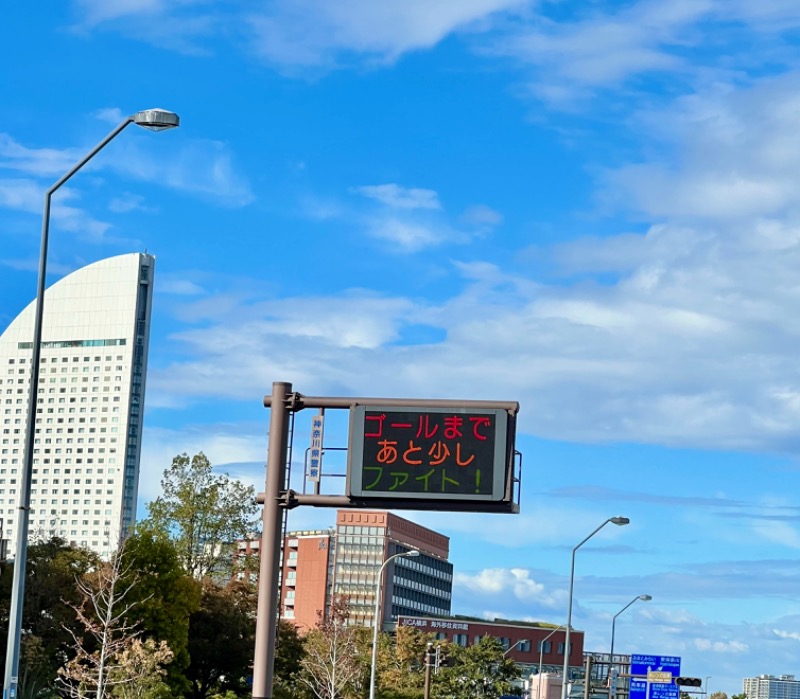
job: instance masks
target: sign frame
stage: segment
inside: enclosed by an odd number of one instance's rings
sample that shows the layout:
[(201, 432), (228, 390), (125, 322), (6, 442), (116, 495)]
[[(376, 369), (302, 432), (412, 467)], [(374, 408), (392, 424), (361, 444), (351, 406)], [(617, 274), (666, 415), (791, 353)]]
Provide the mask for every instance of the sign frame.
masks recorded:
[[(418, 404), (399, 406), (390, 402), (385, 403), (358, 404), (351, 407), (348, 452), (346, 492), (349, 498), (359, 501), (387, 501), (394, 504), (389, 507), (407, 507), (407, 501), (413, 501), (423, 508), (439, 502), (446, 506), (472, 503), (483, 510), (483, 506), (508, 505), (511, 499), (515, 452), (514, 445), (516, 415), (503, 408), (481, 406), (470, 403), (464, 406), (427, 404), (421, 399)], [(423, 492), (415, 490), (405, 490), (371, 489), (366, 486), (365, 468), (373, 468), (365, 464), (365, 440), (368, 434), (366, 425), (367, 419), (375, 419), (371, 414), (392, 415), (406, 415), (414, 419), (426, 416), (438, 418), (445, 415), (454, 416), (482, 416), (494, 419), (494, 426), (490, 486), (487, 492)]]

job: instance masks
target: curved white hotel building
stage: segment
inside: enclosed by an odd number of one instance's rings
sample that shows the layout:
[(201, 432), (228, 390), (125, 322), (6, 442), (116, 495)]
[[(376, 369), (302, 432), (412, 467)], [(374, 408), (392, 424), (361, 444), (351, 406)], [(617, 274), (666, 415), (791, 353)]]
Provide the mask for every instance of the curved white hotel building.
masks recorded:
[[(31, 540), (55, 535), (108, 556), (135, 520), (154, 268), (154, 256), (135, 253), (100, 260), (68, 275), (46, 290), (37, 407), (29, 530)], [(0, 528), (13, 556), (25, 447), (34, 315), (33, 302), (16, 317), (0, 337)]]

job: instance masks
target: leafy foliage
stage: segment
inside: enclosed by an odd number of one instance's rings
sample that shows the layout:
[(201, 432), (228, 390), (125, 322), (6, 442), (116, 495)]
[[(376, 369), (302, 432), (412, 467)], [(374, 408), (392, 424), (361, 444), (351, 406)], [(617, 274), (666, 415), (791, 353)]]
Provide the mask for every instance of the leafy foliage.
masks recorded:
[[(71, 632), (81, 630), (70, 604), (80, 604), (81, 596), (75, 584), (76, 579), (95, 567), (99, 560), (95, 554), (84, 549), (75, 548), (58, 536), (45, 541), (38, 541), (29, 546), (26, 569), (26, 586), (22, 619), (21, 657), (18, 690), (18, 699), (35, 699), (53, 694), (52, 684), (58, 669), (70, 658)], [(0, 576), (3, 642), (7, 639), (13, 565), (8, 565)], [(4, 653), (2, 661), (4, 669), (5, 657)]]
[(180, 561), (189, 575), (198, 579), (218, 573), (232, 574), (232, 553), (234, 540), (244, 538), (253, 528), (257, 507), (254, 489), (224, 475), (214, 474), (208, 458), (201, 452), (191, 457), (184, 453), (174, 457), (171, 467), (165, 471), (161, 483), (163, 494), (148, 505), (147, 528), (166, 534), (174, 541)]
[(287, 620), (281, 620), (278, 626), (274, 671), (274, 691), (285, 696), (292, 696), (302, 691), (299, 680), (302, 669), (302, 662), (305, 655), (305, 645), (295, 626)]
[(414, 697), (422, 694), (424, 683), (424, 659), (427, 643), (431, 636), (411, 627), (398, 626), (394, 640), (387, 634), (380, 634), (378, 650), (378, 662), (376, 682), (377, 689), (383, 699), (387, 699), (390, 695), (396, 697)]
[(238, 694), (246, 694), (255, 637), (255, 617), (257, 602), (253, 588), (244, 582), (232, 581), (222, 588), (206, 578), (203, 582), (200, 608), (190, 616), (189, 654), (192, 660), (185, 674), (191, 683), (193, 699), (206, 699), (212, 693), (223, 693), (230, 690)]
[(189, 691), (189, 685), (184, 673), (190, 662), (188, 646), (190, 615), (200, 608), (201, 585), (184, 571), (173, 543), (166, 535), (145, 526), (139, 526), (125, 544), (125, 550), (131, 573), (137, 577), (137, 582), (129, 595), (130, 601), (136, 604), (137, 616), (143, 630), (143, 638), (158, 642), (165, 641), (174, 655), (173, 662), (167, 667), (167, 683), (177, 696)]
[(503, 647), (499, 640), (490, 636), (483, 636), (478, 643), (465, 648), (452, 644), (447, 644), (444, 651), (453, 664), (440, 669), (432, 684), (432, 696), (436, 699), (452, 698), (457, 699), (474, 699), (478, 698), (497, 699), (503, 695), (511, 693), (513, 680), (520, 676), (520, 671), (513, 661), (505, 657)]

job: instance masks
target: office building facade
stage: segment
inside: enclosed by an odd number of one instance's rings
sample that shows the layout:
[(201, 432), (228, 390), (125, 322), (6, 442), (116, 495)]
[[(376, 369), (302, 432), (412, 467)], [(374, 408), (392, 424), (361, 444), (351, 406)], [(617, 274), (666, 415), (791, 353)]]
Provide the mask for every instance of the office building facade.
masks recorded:
[[(31, 539), (56, 535), (108, 557), (135, 522), (155, 258), (148, 254), (132, 253), (102, 260), (75, 271), (54, 284), (45, 294), (39, 383), (37, 396), (29, 529)], [(35, 303), (29, 304), (0, 336), (0, 513), (4, 538), (10, 541), (10, 555), (14, 555), (21, 477), (24, 466)]]
[(392, 629), (398, 617), (404, 614), (441, 616), (450, 614), (452, 593), (452, 564), (448, 561), (449, 537), (388, 512), (353, 509), (338, 511), (335, 529), (291, 532), (285, 537), (281, 567), (281, 615), (304, 631), (313, 628), (321, 618), (328, 618), (334, 595), (346, 598), (349, 606), (349, 624), (371, 626), (375, 623), (375, 606), (379, 572), (385, 561), (395, 554), (413, 550), (421, 552), (418, 556), (396, 558), (386, 565), (380, 590), (379, 623), (382, 629)]
[(794, 675), (782, 675), (776, 676), (764, 674), (754, 678), (744, 678), (743, 683), (743, 691), (749, 699), (800, 699), (800, 681), (796, 679)]

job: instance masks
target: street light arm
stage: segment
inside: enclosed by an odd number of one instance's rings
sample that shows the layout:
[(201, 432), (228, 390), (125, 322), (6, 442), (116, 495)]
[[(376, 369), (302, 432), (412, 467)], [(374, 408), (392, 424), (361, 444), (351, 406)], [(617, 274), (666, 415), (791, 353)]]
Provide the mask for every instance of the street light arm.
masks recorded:
[(51, 187), (46, 194), (46, 199), (61, 187), (65, 183), (125, 128), (135, 120), (132, 115), (125, 119), (78, 162), (54, 184)]
[[(653, 598), (648, 594), (643, 594), (635, 597), (617, 613), (612, 618), (611, 640), (608, 673), (610, 677), (614, 662), (615, 630), (616, 619), (626, 610), (637, 601), (649, 601)], [(613, 687), (611, 689), (610, 695), (614, 695)], [(610, 699), (615, 699), (615, 696), (610, 696)]]
[(633, 599), (618, 612), (612, 617), (612, 622), (626, 610), (631, 606), (638, 600), (641, 598), (638, 596)]
[[(135, 115), (126, 118), (49, 188), (45, 193), (35, 309), (26, 428), (25, 450), (23, 454), (23, 466), (20, 476), (21, 495), (16, 524), (16, 543), (9, 614), (9, 634), (6, 651), (6, 660), (4, 678), (4, 697), (15, 697), (19, 667), (22, 626), (22, 611), (25, 586), (31, 491), (35, 441), (35, 429), (38, 399), (39, 368), (43, 328), (43, 318), (51, 201), (52, 195), (125, 128), (136, 120)], [(173, 115), (175, 122), (177, 126), (177, 115)]]
[(565, 628), (565, 625), (560, 625), (554, 629), (540, 641), (539, 640), (540, 653), (537, 678), (538, 676), (538, 695), (537, 699), (541, 699), (541, 680), (543, 661), (544, 643), (557, 632)]
[(380, 599), (381, 583), (384, 570), (388, 564), (396, 558), (408, 556), (418, 556), (420, 551), (414, 550), (397, 553), (388, 557), (380, 567), (377, 576), (375, 595), (375, 605), (374, 612), (372, 649), (369, 699), (375, 699), (376, 681), (377, 648), (378, 644), (378, 633), (380, 626)]
[(505, 651), (504, 650), (503, 657), (504, 657), (516, 647), (522, 643), (527, 642), (528, 639), (519, 639)]
[(627, 525), (630, 521), (627, 517), (615, 516), (607, 519), (597, 527), (577, 545), (572, 549), (569, 587), (567, 620), (565, 630), (564, 658), (561, 699), (567, 699), (567, 689), (569, 662), (573, 598), (574, 586), (575, 556), (578, 549), (596, 534), (605, 526), (610, 523), (617, 525)]

